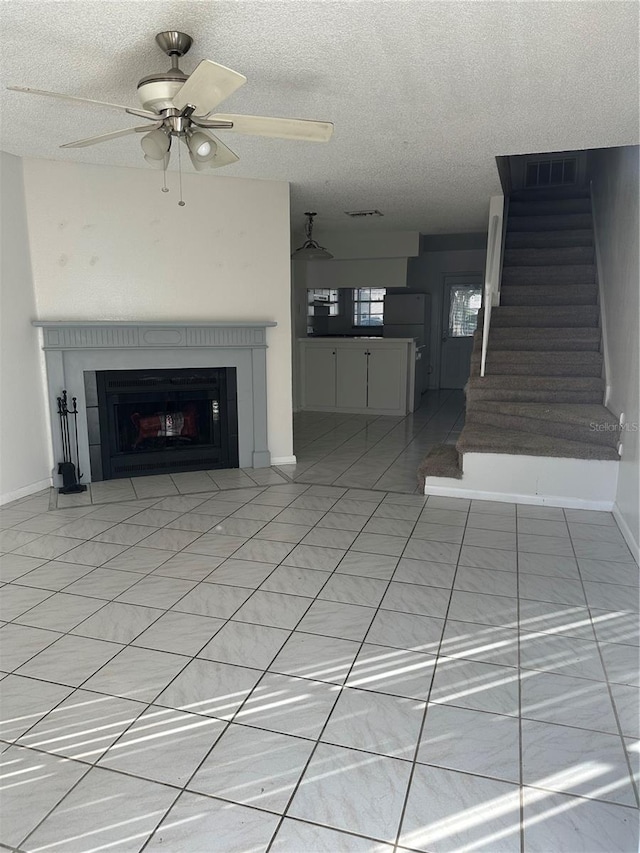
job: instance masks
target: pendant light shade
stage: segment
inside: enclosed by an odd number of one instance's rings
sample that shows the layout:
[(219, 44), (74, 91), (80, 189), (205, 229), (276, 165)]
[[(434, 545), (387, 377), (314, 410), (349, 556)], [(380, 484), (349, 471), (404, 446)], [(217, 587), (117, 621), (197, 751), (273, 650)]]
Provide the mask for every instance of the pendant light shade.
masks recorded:
[(141, 138), (141, 146), (145, 156), (153, 160), (163, 161), (170, 147), (170, 139), (167, 133), (159, 129), (155, 129)]
[(191, 156), (192, 162), (196, 161), (201, 163), (205, 163), (215, 158), (217, 150), (217, 146), (214, 140), (208, 134), (198, 131), (189, 135), (187, 139), (187, 143)]
[(333, 255), (324, 248), (319, 245), (312, 237), (313, 225), (313, 221), (317, 213), (313, 212), (306, 212), (307, 221), (305, 225), (305, 234), (307, 238), (303, 245), (301, 246), (292, 253), (291, 258), (295, 260), (311, 261), (314, 260), (328, 260), (333, 259)]
[(168, 150), (165, 155), (160, 159), (153, 158), (145, 154), (144, 159), (148, 164), (154, 168), (159, 169), (167, 169), (169, 164), (170, 154)]

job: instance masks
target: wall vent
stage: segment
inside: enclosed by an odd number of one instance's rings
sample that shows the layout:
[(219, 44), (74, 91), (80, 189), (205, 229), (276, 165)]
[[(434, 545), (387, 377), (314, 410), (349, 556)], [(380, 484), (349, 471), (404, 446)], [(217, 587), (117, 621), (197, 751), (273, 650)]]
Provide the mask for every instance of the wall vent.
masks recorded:
[(380, 210), (376, 209), (372, 209), (369, 210), (345, 211), (345, 214), (353, 218), (376, 217), (382, 217), (384, 214)]
[(571, 185), (576, 183), (578, 171), (576, 157), (570, 158), (550, 158), (526, 163), (525, 188)]

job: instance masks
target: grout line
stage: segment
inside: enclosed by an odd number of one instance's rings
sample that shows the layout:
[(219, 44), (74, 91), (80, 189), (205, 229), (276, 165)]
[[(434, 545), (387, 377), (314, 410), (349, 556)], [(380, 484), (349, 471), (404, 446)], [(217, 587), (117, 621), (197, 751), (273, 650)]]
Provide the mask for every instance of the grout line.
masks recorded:
[(517, 657), (518, 677), (517, 681), (518, 701), (518, 758), (519, 780), (519, 832), (521, 853), (525, 853), (526, 849), (525, 834), (525, 802), (524, 779), (523, 746), (522, 703), (522, 677), (521, 644), (521, 623), (520, 574), (520, 560), (518, 548), (519, 542), (519, 528), (516, 509), (516, 573), (517, 603), (516, 607), (517, 631), (516, 641), (517, 645)]
[[(436, 677), (441, 654), (441, 650), (445, 632), (459, 564), (460, 551), (459, 551), (453, 578), (451, 591), (446, 610), (443, 617), (442, 631), (435, 655), (433, 672), (427, 695), (422, 719), (418, 734), (411, 770), (398, 823), (395, 842), (395, 849), (397, 849), (401, 842), (403, 826), (414, 776), (423, 735), (427, 719), (430, 699)], [(471, 501), (467, 509), (467, 519), (470, 511)]]
[[(340, 697), (344, 691), (346, 686), (346, 683), (354, 667), (359, 654), (367, 641), (366, 638), (373, 624), (376, 615), (382, 610), (387, 611), (387, 608), (382, 607), (382, 603), (384, 599), (384, 593), (379, 602), (376, 606), (361, 604), (353, 606), (368, 607), (375, 612), (372, 620), (361, 642), (359, 643), (359, 648), (349, 668), (342, 685), (337, 685), (333, 682), (320, 681), (320, 683), (337, 687), (337, 697), (332, 706), (332, 709), (326, 718), (320, 733), (316, 738), (309, 739), (297, 735), (286, 735), (290, 737), (300, 737), (302, 740), (315, 740), (315, 745), (296, 784), (294, 787), (284, 812), (282, 813), (280, 820), (269, 845), (269, 850), (275, 839), (288, 810), (295, 796), (310, 762), (314, 755), (323, 733)], [(283, 561), (274, 565), (273, 569), (260, 585), (249, 592), (247, 599), (224, 621), (224, 624), (220, 625), (213, 635), (207, 640), (197, 653), (192, 655), (182, 655), (176, 652), (166, 652), (162, 650), (154, 650), (154, 651), (162, 651), (163, 654), (172, 654), (178, 657), (185, 657), (186, 661), (185, 665), (155, 697), (155, 699), (150, 702), (130, 698), (130, 697), (122, 697), (128, 701), (133, 701), (138, 703), (143, 709), (135, 720), (128, 725), (120, 734), (116, 740), (108, 747), (92, 763), (89, 764), (89, 769), (95, 765), (108, 752), (108, 750), (117, 743), (136, 722), (144, 711), (153, 705), (161, 693), (165, 691), (173, 681), (180, 676), (185, 671), (185, 669), (194, 660), (210, 660), (206, 658), (198, 658), (197, 656), (215, 635), (216, 636), (220, 631), (233, 620), (233, 616), (235, 616), (239, 609), (241, 609), (247, 601), (249, 601), (255, 592), (261, 591), (264, 592), (261, 588), (262, 586), (283, 563)], [(398, 838), (403, 820), (415, 769), (422, 733), (426, 721), (429, 698), (433, 687), (433, 681), (437, 671), (437, 663), (442, 658), (448, 660), (458, 659), (458, 658), (449, 658), (449, 656), (441, 654), (444, 631), (446, 627), (446, 622), (451, 604), (452, 597), (455, 590), (455, 582), (458, 568), (463, 567), (460, 565), (460, 547), (458, 551), (458, 556), (454, 573), (449, 592), (449, 601), (443, 621), (442, 632), (440, 636), (440, 640), (438, 644), (438, 648), (435, 655), (429, 655), (434, 658), (434, 670), (427, 698), (426, 700), (419, 700), (424, 701), (426, 704), (416, 748), (412, 762), (412, 769), (401, 815), (400, 823), (398, 824)], [(337, 574), (343, 577), (363, 577), (370, 580), (381, 580), (384, 583), (385, 581), (379, 578), (371, 578), (365, 575), (353, 575), (352, 573), (346, 574), (339, 571), (340, 564), (348, 553), (355, 553), (361, 555), (364, 558), (375, 555), (369, 555), (368, 552), (355, 551), (351, 548), (345, 549), (343, 555), (337, 565), (332, 569), (328, 571), (328, 576), (320, 590), (312, 597), (309, 596), (300, 596), (296, 593), (277, 593), (276, 594), (287, 595), (288, 594), (296, 595), (296, 597), (308, 598), (309, 605), (294, 627), (293, 629), (284, 629), (290, 631), (286, 641), (287, 643), (314, 602), (320, 600), (324, 601), (325, 599), (319, 599), (318, 597), (326, 584)], [(227, 724), (201, 762), (191, 776), (190, 781), (212, 751), (215, 746), (233, 721), (236, 725), (245, 725), (247, 728), (262, 730), (260, 726), (253, 726), (251, 723), (234, 722), (241, 710), (254, 694), (262, 680), (271, 672), (267, 669), (263, 669), (261, 667), (255, 667), (256, 671), (262, 671), (262, 674), (260, 678), (252, 688), (237, 709), (234, 711), (229, 720), (224, 720), (222, 722), (226, 722)], [(204, 583), (209, 583), (210, 586), (214, 586), (207, 578), (211, 576), (220, 566), (215, 567), (206, 577), (195, 583), (190, 590), (188, 590), (168, 608), (154, 608), (151, 609), (158, 609), (160, 611), (160, 614), (156, 620), (148, 626), (143, 629), (144, 630), (129, 642), (125, 644), (118, 643), (117, 641), (101, 640), (101, 642), (111, 642), (121, 647), (120, 650), (130, 646), (149, 628), (152, 627), (165, 613), (176, 612), (182, 613), (183, 611), (173, 611), (172, 608), (187, 595)], [(126, 591), (116, 594), (115, 598), (106, 600), (102, 606), (98, 608), (97, 613), (102, 611), (109, 603), (129, 604), (128, 602), (118, 602), (117, 599), (121, 595), (137, 586), (145, 578), (152, 577), (159, 567), (160, 568), (174, 556), (185, 551), (168, 551), (168, 558), (159, 566), (146, 573), (130, 572), (131, 575), (138, 577), (138, 580), (134, 581)], [(62, 701), (52, 708), (31, 726), (20, 737), (23, 737), (38, 724), (45, 721), (48, 716), (50, 714), (59, 707), (59, 705), (74, 696), (73, 695), (80, 689), (85, 689), (84, 684), (89, 679), (106, 667), (111, 662), (118, 653), (117, 651), (113, 657), (100, 667), (78, 686), (60, 685), (72, 691)], [(394, 580), (401, 559), (403, 559), (402, 555), (398, 556), (385, 555), (389, 560), (395, 560), (395, 566), (389, 579), (386, 582), (385, 594)], [(622, 730), (618, 719), (617, 710), (611, 696), (611, 689), (607, 681), (607, 683), (623, 747), (630, 771), (629, 759), (626, 752), (626, 747)], [(60, 590), (45, 590), (52, 593), (40, 602), (27, 610), (26, 613), (43, 603), (44, 603), (57, 594), (63, 592), (67, 587), (62, 587)], [(34, 571), (36, 571), (52, 562), (56, 562), (57, 558), (44, 562), (43, 565), (32, 569), (10, 582), (17, 586), (21, 586), (20, 584), (14, 582)], [(55, 810), (63, 800), (59, 800), (43, 819), (29, 833), (26, 838), (30, 837), (33, 832), (47, 819), (53, 810)], [(520, 669), (520, 646), (519, 603), (521, 598), (518, 596), (518, 619), (517, 619), (518, 639), (518, 668)], [(468, 623), (470, 633), (472, 630), (478, 631), (481, 628), (496, 628), (501, 626), (488, 626), (471, 622)], [(521, 678), (518, 679), (518, 693), (519, 693), (519, 720), (520, 720), (520, 730), (522, 724), (521, 690), (522, 686)], [(521, 802), (523, 797), (524, 783), (522, 781), (522, 743), (520, 742), (520, 790), (521, 790)], [(311, 530), (315, 530), (320, 520), (325, 517), (326, 514), (333, 511), (333, 508), (341, 498), (337, 498), (330, 508), (325, 511), (314, 525), (312, 525)], [(375, 512), (386, 500), (386, 497), (376, 502), (375, 507), (377, 507), (366, 517), (368, 520), (365, 525), (375, 517)], [(79, 578), (69, 583), (67, 586), (70, 586), (77, 582), (76, 581), (86, 577), (98, 568), (103, 568), (105, 566), (87, 567), (88, 571)], [(428, 501), (424, 502), (422, 512), (419, 513), (416, 521), (413, 524), (412, 533), (415, 531), (415, 528), (420, 523), (424, 510), (429, 507)], [(174, 789), (176, 788), (180, 791), (186, 790), (188, 782), (182, 788), (175, 786), (169, 783), (157, 782), (156, 780), (150, 780), (156, 784), (163, 784)], [(70, 632), (92, 617), (90, 616), (78, 623), (77, 625), (62, 634), (63, 635), (82, 636), (77, 634), (70, 634)], [(107, 769), (112, 772), (119, 772), (134, 778), (146, 778), (146, 777), (140, 777), (134, 774), (106, 767), (102, 769)], [(465, 531), (468, 525), (469, 515), (471, 514), (473, 507), (470, 501), (465, 512), (466, 516)], [(56, 753), (47, 753), (45, 750), (19, 745), (22, 748), (49, 755), (56, 755)], [(307, 571), (325, 571), (324, 569), (313, 569), (311, 567), (297, 567), (293, 566), (291, 568), (306, 572)], [(539, 577), (548, 577), (548, 582), (553, 583), (554, 580), (575, 580), (575, 578), (554, 578), (553, 576), (538, 575)], [(206, 717), (210, 719), (221, 719), (210, 715), (200, 715), (191, 711), (187, 711), (182, 713), (193, 714), (194, 717)], [(85, 773), (78, 781), (63, 797), (64, 800), (87, 775)], [(248, 808), (253, 808), (259, 811), (274, 814), (268, 809), (261, 809), (261, 808), (246, 804), (241, 804)], [(356, 747), (342, 747), (367, 754), (379, 754), (379, 753), (370, 753), (368, 750), (363, 750)], [(279, 507), (279, 514), (300, 496), (298, 494), (294, 495), (287, 506), (287, 507)], [(404, 553), (411, 539), (412, 534), (406, 537), (396, 537), (406, 539), (406, 541), (402, 551)], [(53, 641), (55, 643), (61, 636), (61, 632), (56, 632), (54, 629), (47, 629), (47, 628), (38, 629), (38, 630), (50, 630), (52, 633), (56, 633), (56, 640)], [(365, 838), (357, 833), (341, 829), (337, 831), (344, 831), (347, 834), (355, 837)], [(423, 587), (429, 589), (433, 587), (424, 584), (411, 584), (411, 582), (403, 582), (416, 587)], [(53, 683), (32, 676), (19, 676), (25, 677), (31, 680), (42, 681), (43, 683)], [(304, 676), (288, 676), (293, 678), (299, 678), (303, 680), (318, 681), (318, 679), (312, 679)], [(439, 544), (438, 540), (422, 540), (422, 539), (416, 541), (432, 544)], [(158, 827), (168, 812), (175, 804), (175, 799), (166, 811), (158, 824)], [(462, 770), (454, 772), (467, 773), (467, 775), (483, 777), (483, 774), (468, 773), (468, 771), (462, 771)], [(234, 559), (235, 550), (232, 555), (223, 559), (222, 566), (229, 560)], [(376, 691), (367, 691), (367, 688), (359, 688), (360, 687), (348, 688), (348, 689), (361, 690), (366, 692), (376, 693)], [(300, 543), (287, 543), (287, 544), (293, 544), (293, 546), (289, 552), (290, 555), (298, 546)], [(315, 635), (313, 632), (301, 631), (299, 633), (301, 633), (314, 636), (327, 636), (327, 635)], [(146, 846), (155, 832), (155, 829), (150, 833), (144, 846)], [(520, 573), (518, 567), (516, 567), (517, 584), (519, 585)], [(202, 556), (204, 560), (209, 556), (212, 559), (219, 559), (211, 555), (196, 555), (196, 556)], [(233, 584), (221, 584), (221, 586), (230, 586), (234, 588), (247, 589), (244, 587), (235, 587)], [(227, 666), (239, 666), (242, 667), (242, 664), (227, 664), (226, 662), (220, 662)], [(579, 579), (584, 593), (584, 584), (580, 572)], [(271, 662), (276, 658), (282, 648), (284, 643), (280, 646), (280, 649), (275, 654)], [(314, 821), (306, 821), (302, 819), (302, 822), (323, 826), (323, 824), (315, 824)], [(262, 530), (265, 526), (271, 522), (266, 520), (259, 530)], [(558, 606), (567, 607), (576, 607), (580, 605), (565, 605), (563, 604)], [(303, 494), (314, 486), (309, 486), (299, 494)], [(597, 681), (596, 679), (583, 679), (588, 681), (593, 681), (597, 683), (602, 683), (602, 681)], [(227, 802), (223, 797), (209, 797), (213, 799), (218, 799)], [(601, 652), (598, 644), (598, 650), (604, 667), (604, 663)], [(70, 759), (80, 763), (85, 763), (82, 759)], [(250, 541), (255, 539), (255, 534), (244, 541)], [(312, 548), (323, 548), (328, 546), (307, 546)], [(555, 604), (554, 602), (542, 602), (545, 604), (553, 606)], [(170, 580), (185, 580), (180, 578), (171, 578), (171, 576), (168, 576)], [(589, 608), (588, 611), (592, 618), (591, 610), (587, 602), (586, 607)], [(242, 506), (245, 506), (252, 502), (247, 500)], [(444, 544), (460, 545), (460, 543), (444, 543)], [(594, 798), (583, 798), (589, 801), (594, 801)], [(38, 587), (23, 587), (23, 588), (39, 589)], [(220, 617), (209, 617), (208, 615), (202, 618), (220, 618)], [(178, 711), (179, 709), (171, 709), (167, 707), (167, 710)], [(259, 624), (259, 623), (238, 623), (238, 624)], [(262, 489), (262, 492), (269, 487), (260, 487)], [(14, 618), (17, 619), (24, 615), (24, 613)], [(100, 694), (100, 695), (113, 696), (113, 694)], [(140, 646), (133, 646), (133, 648), (145, 648)], [(11, 624), (20, 624), (12, 620)], [(575, 797), (580, 797), (580, 795), (570, 794)], [(146, 606), (146, 605), (129, 605), (129, 606)], [(495, 778), (484, 775), (484, 778)], [(184, 515), (194, 510), (188, 510)], [(447, 589), (447, 587), (437, 587), (442, 589)], [(403, 611), (388, 611), (388, 612), (403, 612)], [(203, 614), (193, 614), (202, 617)], [(159, 529), (173, 529), (165, 527)], [(517, 531), (516, 531), (516, 545), (517, 545)], [(522, 827), (522, 813), (521, 813), (521, 827)], [(257, 540), (257, 541), (270, 541), (270, 540)], [(469, 593), (477, 595), (482, 593)], [(602, 800), (595, 800), (596, 802), (602, 802)], [(356, 533), (356, 538), (361, 531)], [(231, 517), (232, 513), (225, 517)], [(320, 528), (322, 530), (331, 528)], [(515, 553), (518, 555), (517, 547)], [(254, 669), (254, 667), (248, 667), (249, 669)], [(395, 695), (395, 694), (384, 694), (384, 695)], [(114, 525), (122, 522), (115, 522)], [(91, 596), (86, 596), (95, 600)], [(51, 648), (51, 643), (47, 648)], [(398, 759), (407, 761), (408, 759)], [(31, 626), (22, 626), (22, 627), (31, 627)], [(382, 645), (373, 643), (373, 645)], [(41, 653), (37, 652), (35, 656)], [(98, 693), (101, 691), (92, 691)], [(158, 499), (160, 502), (163, 498)], [(203, 502), (210, 498), (206, 498)], [(550, 555), (550, 559), (554, 558)], [(596, 635), (596, 643), (598, 643)], [(606, 667), (604, 670), (606, 675)], [(202, 796), (210, 796), (206, 794)], [(367, 488), (364, 491), (369, 491)], [(86, 540), (86, 541), (93, 541), (93, 540)], [(76, 564), (69, 564), (69, 565), (76, 565)], [(166, 577), (161, 575), (159, 577)], [(350, 604), (349, 602), (342, 602)], [(421, 614), (414, 614), (420, 616)], [(356, 643), (357, 641), (350, 641)], [(24, 665), (25, 662), (19, 666)], [(577, 729), (578, 727), (571, 727)], [(588, 731), (583, 729), (581, 731)], [(606, 800), (604, 802), (611, 802)], [(235, 801), (228, 801), (228, 802), (235, 802)], [(618, 804), (624, 806), (625, 804)], [(486, 712), (486, 713), (492, 713), (492, 712)], [(510, 716), (510, 715), (504, 715), (504, 716)], [(12, 744), (18, 746), (18, 744)], [(532, 787), (536, 787), (534, 784)]]
[[(594, 637), (594, 641), (606, 680), (603, 682), (606, 686), (608, 693), (617, 727), (622, 749), (626, 762), (627, 769), (629, 773), (629, 779), (634, 795), (636, 802), (636, 806), (640, 808), (640, 798), (637, 783), (634, 774), (634, 770), (631, 763), (617, 707), (613, 693), (606, 664), (601, 648), (601, 644), (594, 626), (592, 610), (587, 597), (580, 568), (578, 563), (578, 570), (580, 581), (585, 599), (585, 604), (591, 620), (591, 626)], [(573, 549), (573, 538), (571, 538), (572, 547)]]

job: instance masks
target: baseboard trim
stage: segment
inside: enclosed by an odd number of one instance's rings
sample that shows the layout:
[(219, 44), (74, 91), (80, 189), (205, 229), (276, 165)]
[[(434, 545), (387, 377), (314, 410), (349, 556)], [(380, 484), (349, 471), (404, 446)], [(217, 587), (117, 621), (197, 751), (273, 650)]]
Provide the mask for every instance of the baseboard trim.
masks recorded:
[(293, 456), (273, 457), (271, 459), (271, 466), (286, 465), (297, 464), (297, 459), (295, 455), (291, 455)]
[(640, 544), (635, 539), (617, 503), (615, 503), (612, 510), (613, 515), (628, 546), (636, 563), (640, 564)]
[(52, 486), (52, 478), (47, 478), (14, 491), (0, 494), (0, 506), (29, 496)]
[(554, 496), (536, 496), (514, 493), (487, 492), (478, 490), (433, 485), (427, 484), (425, 488), (425, 494), (441, 497), (450, 497), (480, 500), (490, 500), (500, 502), (540, 506), (558, 507), (576, 509), (586, 509), (600, 511), (613, 511), (614, 505), (612, 501), (600, 501)]
[(477, 499), (572, 508), (611, 511), (615, 503), (619, 462), (611, 460), (590, 460), (473, 452), (464, 454), (462, 460), (463, 475), (461, 480), (448, 477), (427, 476), (424, 493), (439, 496), (473, 498)]

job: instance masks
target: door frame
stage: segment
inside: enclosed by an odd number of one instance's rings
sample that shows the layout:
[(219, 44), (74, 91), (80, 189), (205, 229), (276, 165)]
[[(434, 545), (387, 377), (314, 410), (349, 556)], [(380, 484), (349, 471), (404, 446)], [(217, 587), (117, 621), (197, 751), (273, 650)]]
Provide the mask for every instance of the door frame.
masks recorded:
[(442, 377), (444, 360), (443, 346), (448, 338), (448, 318), (450, 303), (450, 288), (457, 285), (464, 285), (479, 286), (482, 293), (484, 284), (483, 273), (478, 271), (472, 272), (463, 272), (447, 273), (443, 274), (442, 285), (442, 299), (439, 320), (438, 372), (438, 387), (442, 388)]

